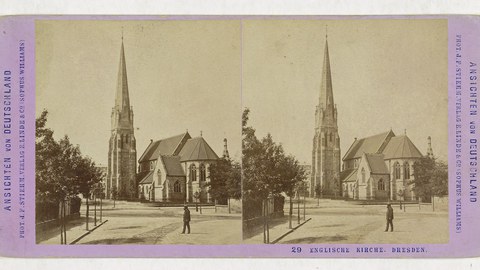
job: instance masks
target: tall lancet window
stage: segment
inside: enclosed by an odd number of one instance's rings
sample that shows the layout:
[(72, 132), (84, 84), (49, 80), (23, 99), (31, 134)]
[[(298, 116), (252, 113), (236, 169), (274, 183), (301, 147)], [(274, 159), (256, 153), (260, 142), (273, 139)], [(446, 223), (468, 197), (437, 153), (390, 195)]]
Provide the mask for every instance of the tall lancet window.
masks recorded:
[(361, 171), (362, 183), (365, 183), (366, 177), (365, 173), (365, 169), (363, 167)]
[(380, 179), (378, 182), (378, 190), (384, 191), (385, 189), (385, 184), (383, 180), (384, 179)]
[(196, 177), (196, 168), (195, 164), (192, 164), (190, 167), (190, 181), (193, 182), (197, 180)]
[(404, 179), (410, 179), (410, 167), (408, 162), (405, 162), (404, 165)]
[(177, 181), (175, 182), (173, 188), (174, 186), (174, 192), (178, 192), (177, 193), (181, 192), (181, 186), (179, 181)]
[(394, 165), (394, 179), (400, 179), (401, 177), (401, 172), (400, 165), (397, 161)]
[(202, 181), (206, 181), (206, 169), (204, 164), (202, 163), (200, 166), (200, 179), (201, 183)]

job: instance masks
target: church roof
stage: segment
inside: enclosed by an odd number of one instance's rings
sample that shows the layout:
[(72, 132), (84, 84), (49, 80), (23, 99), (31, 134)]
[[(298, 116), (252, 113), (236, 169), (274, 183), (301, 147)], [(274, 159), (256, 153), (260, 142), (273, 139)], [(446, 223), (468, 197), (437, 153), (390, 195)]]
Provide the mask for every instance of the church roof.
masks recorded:
[(385, 148), (383, 152), (385, 159), (408, 158), (418, 158), (423, 156), (416, 146), (413, 143), (405, 134), (401, 136), (393, 137)]
[(380, 153), (382, 149), (381, 148), (384, 143), (391, 137), (395, 136), (392, 130), (379, 134), (364, 138), (359, 139), (354, 141), (354, 142), (348, 150), (343, 159), (344, 160), (359, 158), (361, 157), (363, 153)]
[(349, 170), (342, 171), (340, 174), (340, 178), (342, 182), (356, 182), (356, 177), (357, 169), (347, 169)]
[(330, 105), (332, 109), (334, 104), (333, 97), (332, 81), (331, 72), (328, 44), (328, 40), (326, 39), (325, 43), (324, 54), (324, 60), (322, 74), (322, 79), (321, 83), (319, 103), (320, 107), (325, 108), (329, 105)]
[(130, 107), (128, 88), (127, 72), (126, 67), (125, 54), (124, 50), (123, 37), (122, 40), (120, 56), (120, 59), (118, 75), (117, 90), (116, 94), (115, 105), (118, 110), (129, 109)]
[(216, 160), (219, 158), (213, 150), (203, 138), (204, 137), (195, 137), (197, 138), (192, 138), (187, 141), (181, 150), (179, 154), (181, 158), (181, 161), (202, 160)]
[(185, 173), (181, 165), (179, 156), (170, 156), (162, 155), (161, 158), (165, 169), (168, 176), (185, 176)]
[(184, 138), (189, 139), (191, 138), (188, 132), (168, 138), (149, 143), (150, 144), (140, 158), (139, 162), (154, 160), (158, 159), (160, 155), (175, 155), (181, 143)]
[(151, 184), (153, 181), (153, 169), (152, 171), (146, 172), (145, 172), (138, 174), (138, 176), (140, 179), (139, 185), (140, 184)]
[(389, 172), (384, 160), (384, 155), (382, 154), (365, 154), (365, 158), (368, 165), (372, 174), (389, 174)]

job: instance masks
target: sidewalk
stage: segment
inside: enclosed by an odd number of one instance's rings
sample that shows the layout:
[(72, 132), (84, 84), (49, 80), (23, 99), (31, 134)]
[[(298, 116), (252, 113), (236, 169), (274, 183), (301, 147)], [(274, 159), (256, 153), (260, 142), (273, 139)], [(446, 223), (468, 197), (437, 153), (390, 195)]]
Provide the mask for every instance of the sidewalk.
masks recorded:
[(237, 220), (211, 220), (207, 221), (194, 221), (190, 223), (191, 230), (191, 234), (181, 234), (183, 228), (183, 224), (179, 223), (179, 226), (173, 231), (165, 235), (157, 244), (175, 244), (173, 245), (182, 244), (193, 245), (197, 244), (206, 245), (219, 245), (238, 244), (242, 242), (241, 223)]
[[(271, 244), (276, 240), (288, 233), (294, 228), (306, 222), (303, 218), (303, 215), (300, 215), (300, 223), (298, 223), (298, 216), (293, 214), (292, 219), (292, 229), (289, 228), (289, 216), (285, 215), (284, 217), (272, 219), (269, 222), (269, 239)], [(249, 234), (255, 234), (254, 236), (244, 239), (244, 244), (259, 244), (264, 243), (263, 228), (264, 226), (260, 225), (255, 228), (255, 231)], [(308, 222), (309, 218), (307, 215), (306, 219)]]
[[(67, 243), (69, 244), (87, 232), (86, 227), (85, 216), (69, 221), (66, 225), (67, 229), (66, 232)], [(37, 232), (37, 244), (49, 244), (60, 245), (61, 243), (60, 226), (53, 228), (49, 229), (43, 232)], [(89, 230), (91, 231), (95, 228), (94, 223), (94, 218), (89, 216)], [(97, 216), (97, 225), (98, 227), (101, 223)], [(107, 221), (104, 217), (102, 221)]]

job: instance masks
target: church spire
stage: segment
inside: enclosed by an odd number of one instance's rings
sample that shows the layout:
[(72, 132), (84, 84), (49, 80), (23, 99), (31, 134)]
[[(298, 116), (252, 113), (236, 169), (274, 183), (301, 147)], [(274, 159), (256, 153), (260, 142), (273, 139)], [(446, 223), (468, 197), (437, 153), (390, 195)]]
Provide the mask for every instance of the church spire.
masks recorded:
[(117, 89), (115, 102), (115, 106), (117, 110), (121, 111), (128, 110), (130, 107), (127, 76), (126, 65), (124, 48), (123, 37), (123, 31), (122, 33), (122, 41), (120, 55), (120, 59), (118, 75)]
[(427, 139), (428, 141), (427, 156), (431, 158), (433, 158), (434, 157), (433, 152), (432, 146), (431, 143), (431, 138), (429, 135)]
[(326, 33), (326, 38), (324, 52), (324, 61), (323, 65), (322, 78), (320, 92), (320, 96), (319, 105), (320, 107), (325, 109), (329, 106), (334, 106), (333, 96), (332, 83), (330, 64), (328, 45), (328, 36)]
[(229, 156), (229, 154), (227, 146), (227, 140), (225, 137), (223, 141), (224, 141), (224, 143), (223, 158), (227, 159), (231, 158)]

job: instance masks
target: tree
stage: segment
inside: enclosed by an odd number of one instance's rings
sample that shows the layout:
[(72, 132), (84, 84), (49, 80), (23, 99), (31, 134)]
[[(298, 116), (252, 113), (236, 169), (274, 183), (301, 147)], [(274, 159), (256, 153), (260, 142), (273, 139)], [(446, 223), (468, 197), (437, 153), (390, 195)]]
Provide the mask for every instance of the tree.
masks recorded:
[(427, 156), (421, 158), (413, 164), (414, 174), (414, 179), (408, 183), (414, 186), (412, 188), (416, 195), (424, 200), (429, 201), (432, 196), (443, 196), (448, 194), (448, 166), (444, 162), (438, 161), (433, 158)]
[(210, 187), (209, 192), (213, 199), (222, 203), (227, 203), (229, 206), (229, 213), (230, 211), (230, 205), (229, 200), (232, 198), (236, 199), (240, 199), (241, 195), (241, 168), (240, 164), (229, 159), (221, 158), (217, 162), (210, 165), (210, 176), (209, 174), (210, 182), (206, 185)]
[(113, 186), (111, 190), (111, 198), (113, 199), (114, 205), (113, 203), (113, 208), (115, 208), (115, 203), (117, 199), (118, 193), (116, 186)]
[[(269, 197), (274, 198), (279, 196), (284, 192), (291, 198), (295, 192), (297, 183), (303, 181), (305, 177), (304, 172), (296, 159), (290, 155), (286, 155), (281, 144), (275, 143), (270, 133), (259, 141), (255, 134), (255, 129), (247, 125), (249, 118), (249, 108), (244, 110), (242, 117), (242, 162), (244, 206), (243, 209), (244, 219), (247, 219), (258, 216), (261, 212), (264, 217), (264, 236), (264, 241), (268, 244), (268, 209), (265, 208), (266, 202)], [(290, 202), (291, 206), (290, 212), (292, 212), (292, 202)]]
[(319, 206), (319, 202), (321, 195), (322, 197), (324, 187), (322, 186), (324, 185), (317, 184), (315, 187), (315, 193), (317, 200), (317, 206)]
[[(61, 234), (61, 238), (62, 244), (66, 244), (66, 233), (65, 220), (66, 210), (65, 203), (77, 197), (78, 193), (89, 194), (92, 185), (101, 180), (101, 174), (89, 157), (82, 157), (79, 147), (71, 144), (68, 136), (65, 136), (57, 142), (53, 137), (54, 132), (50, 129), (46, 127), (48, 113), (45, 109), (36, 120), (36, 188), (36, 207), (40, 209), (50, 206), (56, 206), (53, 210), (56, 210), (60, 204)], [(58, 212), (55, 218), (58, 218)]]

